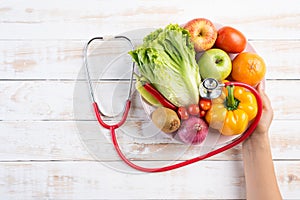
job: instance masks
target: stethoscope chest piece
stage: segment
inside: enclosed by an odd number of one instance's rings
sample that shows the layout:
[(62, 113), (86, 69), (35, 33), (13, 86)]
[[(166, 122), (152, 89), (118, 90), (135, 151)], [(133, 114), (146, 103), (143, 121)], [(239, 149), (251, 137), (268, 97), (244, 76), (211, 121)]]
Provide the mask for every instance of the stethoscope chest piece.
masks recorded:
[(211, 78), (207, 78), (203, 80), (203, 81), (200, 85), (199, 89), (200, 95), (203, 98), (212, 99), (216, 98), (220, 96), (222, 92), (222, 87), (225, 85), (220, 83), (215, 79)]
[[(120, 116), (120, 120), (117, 121), (113, 124), (108, 124), (106, 120), (103, 119), (103, 117), (116, 117), (114, 116), (110, 116), (101, 111), (95, 98), (93, 87), (92, 85), (87, 56), (88, 47), (91, 42), (95, 40), (104, 40), (104, 38), (102, 37), (91, 38), (84, 48), (84, 61), (86, 72), (90, 93), (92, 104), (95, 114), (97, 120), (102, 127), (109, 130), (111, 135), (111, 140), (115, 150), (120, 157), (125, 163), (131, 167), (140, 171), (147, 172), (162, 172), (171, 170), (185, 166), (210, 157), (229, 149), (235, 146), (243, 141), (252, 134), (256, 127), (260, 119), (262, 112), (262, 102), (258, 93), (254, 88), (250, 86), (243, 83), (233, 82), (219, 83), (216, 79), (210, 78), (205, 79), (200, 83), (199, 87), (199, 91), (201, 98), (211, 99), (218, 98), (222, 93), (222, 88), (229, 86), (236, 86), (243, 87), (252, 92), (255, 97), (257, 101), (258, 111), (256, 117), (246, 131), (237, 138), (222, 146), (218, 146), (217, 148), (213, 148), (209, 147), (211, 149), (203, 154), (184, 161), (178, 162), (161, 167), (157, 167), (151, 168), (138, 165), (133, 162), (125, 156), (120, 147), (116, 134), (116, 130), (125, 124), (126, 120), (129, 115), (129, 110), (131, 110), (132, 98), (131, 97), (133, 93), (131, 89), (133, 86), (133, 76), (135, 68), (134, 62), (130, 63), (131, 73), (129, 83), (129, 88), (126, 100), (124, 104), (123, 111), (117, 116)], [(130, 39), (124, 36), (115, 36), (109, 40), (115, 40), (119, 39), (127, 41), (130, 45), (132, 49), (135, 49)]]

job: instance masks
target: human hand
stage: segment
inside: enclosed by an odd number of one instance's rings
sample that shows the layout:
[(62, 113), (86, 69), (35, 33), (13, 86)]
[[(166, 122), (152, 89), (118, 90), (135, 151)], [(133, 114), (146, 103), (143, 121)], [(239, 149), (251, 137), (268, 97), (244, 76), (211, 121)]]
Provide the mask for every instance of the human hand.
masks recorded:
[(254, 138), (257, 138), (261, 139), (261, 137), (268, 136), (268, 132), (273, 119), (273, 111), (270, 100), (269, 99), (263, 88), (263, 84), (261, 83), (260, 82), (257, 89), (259, 93), (262, 100), (263, 106), (263, 110), (261, 118), (255, 130), (254, 131), (245, 142)]
[(261, 97), (263, 105), (263, 110), (261, 118), (259, 123), (258, 124), (258, 125), (253, 133), (254, 134), (267, 134), (270, 126), (273, 119), (273, 110), (271, 104), (271, 103), (263, 88), (263, 86), (261, 82), (258, 86), (258, 91)]
[[(273, 110), (271, 106), (271, 102), (266, 94), (263, 89), (263, 85), (259, 83), (258, 91), (262, 100), (263, 106), (263, 110), (261, 118), (256, 128), (252, 134), (243, 142), (242, 147), (242, 156), (244, 164), (245, 180), (246, 183), (247, 199), (251, 200), (262, 199), (282, 200), (279, 188), (277, 182), (273, 164), (272, 159), (271, 146), (269, 140), (268, 133), (271, 123), (273, 119)], [(264, 187), (267, 185), (269, 187)]]

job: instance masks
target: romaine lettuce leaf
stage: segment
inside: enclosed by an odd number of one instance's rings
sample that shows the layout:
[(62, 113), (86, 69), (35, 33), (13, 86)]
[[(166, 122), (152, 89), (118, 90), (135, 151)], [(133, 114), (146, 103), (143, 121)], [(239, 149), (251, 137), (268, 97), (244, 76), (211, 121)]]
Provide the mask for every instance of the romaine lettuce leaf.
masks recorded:
[(165, 98), (178, 107), (181, 106), (187, 106), (191, 104), (197, 104), (199, 101), (199, 89), (200, 79), (199, 68), (196, 62), (195, 56), (195, 52), (193, 44), (190, 40), (190, 36), (188, 31), (176, 24), (170, 24), (164, 29), (158, 29), (146, 36), (143, 41), (142, 45), (133, 51), (129, 52), (135, 62), (137, 63), (140, 74), (148, 80)]

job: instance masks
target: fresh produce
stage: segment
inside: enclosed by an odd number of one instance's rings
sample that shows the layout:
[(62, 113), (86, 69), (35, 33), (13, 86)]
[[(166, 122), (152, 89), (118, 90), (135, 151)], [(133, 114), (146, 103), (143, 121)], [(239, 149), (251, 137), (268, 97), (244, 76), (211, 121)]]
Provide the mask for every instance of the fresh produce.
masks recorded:
[(218, 30), (218, 35), (215, 43), (215, 47), (218, 48), (219, 48), (227, 52), (228, 53), (238, 53), (242, 52), (245, 48), (247, 43), (247, 41), (245, 37), (241, 32), (234, 28), (228, 26), (224, 26)]
[(190, 39), (190, 35), (188, 31), (176, 24), (170, 24), (164, 29), (158, 29), (145, 37), (142, 45), (135, 50), (130, 52), (129, 53), (137, 64), (140, 74), (144, 77), (169, 101), (177, 107), (183, 106), (187, 106), (191, 104), (197, 104), (199, 101), (199, 90), (198, 90), (200, 82), (199, 68), (195, 59), (195, 51), (194, 46)]
[(266, 66), (264, 61), (258, 54), (249, 52), (242, 52), (236, 56), (232, 62), (232, 68), (231, 77), (236, 81), (241, 82), (254, 86), (256, 85), (263, 80), (264, 77), (266, 72)]
[(217, 38), (217, 30), (214, 25), (210, 20), (203, 18), (197, 18), (187, 22), (187, 24), (183, 27), (187, 30), (188, 30), (191, 35), (191, 39), (193, 42), (195, 46), (195, 50), (198, 52), (210, 49), (214, 44)]
[(199, 116), (200, 110), (200, 109), (198, 104), (192, 104), (190, 105), (189, 105), (188, 109), (188, 113), (191, 115)]
[(146, 91), (150, 94), (152, 95), (152, 97), (156, 99), (161, 105), (165, 107), (173, 110), (177, 110), (177, 107), (175, 106), (171, 103), (165, 98), (149, 83), (145, 83), (143, 86)]
[(176, 112), (168, 108), (163, 107), (159, 107), (152, 112), (151, 118), (153, 123), (161, 130), (166, 133), (171, 133), (177, 131), (180, 126), (180, 120), (177, 115)]
[(262, 58), (258, 55), (254, 53), (246, 52), (247, 41), (244, 35), (238, 30), (227, 26), (221, 27), (218, 31), (210, 20), (202, 18), (197, 18), (189, 21), (182, 27), (176, 24), (171, 24), (162, 29), (157, 29), (145, 37), (142, 45), (129, 53), (132, 57), (133, 61), (137, 64), (140, 75), (137, 76), (136, 87), (144, 100), (153, 105), (155, 109), (151, 114), (151, 118), (153, 122), (161, 131), (169, 134), (187, 144), (199, 144), (203, 142), (208, 133), (208, 126), (219, 131), (222, 135), (235, 135), (244, 133), (248, 126), (250, 121), (254, 119), (257, 113), (257, 103), (254, 95), (250, 92), (242, 87), (228, 86), (222, 90), (221, 96), (215, 99), (211, 99), (200, 98), (199, 87), (201, 82), (206, 78), (213, 78), (223, 83), (228, 77), (234, 81), (243, 82), (253, 86), (263, 80), (266, 71), (266, 67)]
[(182, 120), (186, 120), (190, 117), (189, 116), (188, 112), (186, 108), (182, 106), (183, 107), (179, 107), (177, 111), (177, 113), (180, 119)]
[(206, 111), (204, 110), (200, 110), (200, 117), (204, 117), (206, 115)]
[(177, 132), (177, 134), (182, 141), (187, 144), (192, 144), (194, 145), (202, 143), (206, 137), (208, 133), (208, 126), (206, 122), (202, 119), (198, 117), (192, 116), (190, 118), (182, 122), (181, 126), (180, 127)]
[(202, 79), (209, 78), (213, 78), (217, 80), (221, 81), (227, 78), (230, 73), (232, 69), (232, 65), (231, 60), (228, 54), (224, 51), (220, 49), (213, 48), (206, 51), (202, 54), (198, 61), (199, 68)]
[(146, 102), (147, 102), (151, 105), (156, 106), (154, 107), (158, 107), (162, 106), (160, 102), (151, 94), (144, 88), (144, 84), (148, 81), (143, 77), (140, 77), (136, 75), (136, 82), (135, 86), (138, 91)]
[(205, 117), (206, 121), (208, 122), (210, 127), (219, 130), (221, 134), (226, 135), (235, 135), (243, 133), (246, 129), (248, 125), (249, 121), (251, 121), (256, 116), (257, 112), (257, 104), (255, 96), (244, 88), (241, 87), (227, 86), (227, 88), (223, 90), (220, 97), (212, 100), (212, 104), (211, 108), (207, 113)]
[(206, 111), (208, 111), (211, 107), (211, 100), (209, 99), (201, 98), (199, 102), (200, 109)]

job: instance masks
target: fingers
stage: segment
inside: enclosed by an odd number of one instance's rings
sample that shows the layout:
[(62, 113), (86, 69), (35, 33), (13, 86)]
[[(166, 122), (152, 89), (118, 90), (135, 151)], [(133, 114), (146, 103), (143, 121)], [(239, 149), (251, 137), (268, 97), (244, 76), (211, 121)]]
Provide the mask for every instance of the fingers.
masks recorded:
[(263, 104), (264, 108), (268, 110), (272, 109), (271, 107), (271, 103), (269, 99), (264, 90), (263, 85), (262, 83), (259, 83), (258, 88), (257, 88), (263, 102)]
[(261, 85), (260, 83), (258, 86), (258, 91), (261, 97), (263, 105), (263, 110), (265, 117), (269, 119), (270, 120), (264, 119), (271, 122), (273, 118), (273, 110), (271, 104), (271, 102), (268, 97)]

